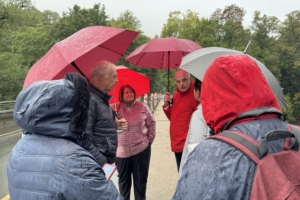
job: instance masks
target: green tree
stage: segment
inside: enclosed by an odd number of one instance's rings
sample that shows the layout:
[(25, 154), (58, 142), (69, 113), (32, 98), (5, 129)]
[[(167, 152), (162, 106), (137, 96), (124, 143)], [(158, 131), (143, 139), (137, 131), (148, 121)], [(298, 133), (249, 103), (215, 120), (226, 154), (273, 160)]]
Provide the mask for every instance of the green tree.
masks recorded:
[(292, 101), (293, 102), (292, 105), (293, 116), (297, 119), (298, 122), (300, 118), (300, 111), (299, 113), (300, 107), (300, 92), (297, 92), (299, 93), (295, 93), (293, 96)]
[(200, 23), (199, 16), (198, 16), (199, 14), (190, 10), (188, 10), (185, 15), (183, 12), (182, 17), (182, 19), (180, 25), (180, 31), (178, 35), (179, 38), (183, 38), (195, 41), (196, 42), (199, 37)]
[(197, 40), (196, 40), (198, 44), (199, 44), (203, 47), (217, 46), (221, 46), (221, 42), (216, 31), (219, 25), (217, 20), (205, 18), (201, 18), (199, 22), (199, 35)]
[(1, 82), (0, 91), (0, 100), (10, 100), (15, 99), (17, 95), (22, 88), (23, 82), (27, 72), (28, 68), (25, 68), (22, 64), (22, 53), (15, 51), (14, 47), (15, 40), (14, 35), (16, 31), (25, 26), (33, 26), (32, 20), (36, 19), (34, 13), (36, 11), (29, 0), (0, 0), (0, 64), (0, 78)]
[(20, 58), (20, 54), (6, 53), (0, 53), (0, 60), (2, 64), (0, 66), (0, 78), (1, 82), (0, 87), (0, 101), (5, 101), (12, 100), (16, 99), (17, 95), (21, 91), (22, 87), (27, 71), (28, 70), (24, 68), (17, 62), (22, 59)]
[(24, 80), (29, 69), (50, 47), (53, 43), (49, 37), (49, 28), (59, 19), (59, 15), (55, 12), (49, 11), (40, 12), (33, 6), (30, 0), (0, 0), (0, 64), (1, 62), (0, 69), (1, 73), (0, 77), (1, 81), (0, 92), (0, 100), (10, 100), (15, 99), (22, 87)]
[(34, 27), (30, 27), (26, 26), (21, 28), (13, 34), (14, 38), (12, 45), (13, 49), (13, 51), (19, 53), (23, 57), (22, 60), (21, 64), (27, 68), (28, 69), (44, 55), (50, 48), (54, 43), (53, 42), (49, 36), (49, 32), (46, 26)]
[(293, 112), (294, 114), (294, 107), (291, 101), (291, 98), (289, 94), (288, 94), (284, 96), (286, 97), (285, 98), (287, 105), (287, 109), (284, 109), (283, 112), (287, 117), (287, 121), (293, 123), (291, 122), (295, 122), (296, 119), (295, 118)]
[(141, 23), (139, 19), (131, 12), (133, 11), (127, 10), (125, 12), (121, 13), (117, 19), (112, 18), (109, 22), (110, 26), (114, 27), (123, 28), (128, 30), (139, 31), (137, 32), (142, 32), (140, 28), (141, 28)]
[[(278, 42), (277, 48), (277, 52), (276, 52), (279, 57), (279, 67), (281, 75), (281, 84), (284, 89), (285, 93), (290, 93), (293, 100), (294, 94), (300, 92), (300, 81), (298, 77), (300, 70), (300, 40), (299, 42), (300, 34), (300, 11), (294, 11), (286, 15), (288, 17), (284, 21), (280, 29), (280, 36)], [(295, 106), (295, 112), (300, 112), (300, 110), (297, 110)]]
[(246, 12), (243, 8), (239, 7), (235, 4), (231, 4), (233, 5), (227, 6), (223, 9), (225, 10), (220, 9), (216, 9), (216, 10), (210, 17), (211, 20), (214, 20), (218, 22), (218, 25), (216, 30), (221, 46), (224, 47), (232, 49), (243, 50), (248, 42), (250, 38), (250, 34), (248, 30), (245, 30), (242, 24)]
[(179, 34), (181, 29), (182, 17), (182, 13), (179, 11), (174, 11), (169, 13), (169, 17), (166, 24), (163, 25), (163, 29), (162, 29), (160, 37), (162, 38), (167, 37), (172, 37), (170, 36), (178, 37)]
[(254, 16), (251, 27), (252, 35), (252, 42), (248, 52), (249, 53), (267, 66), (267, 67), (280, 81), (280, 76), (281, 76), (278, 64), (279, 59), (276, 53), (276, 47), (279, 34), (279, 29), (280, 23), (279, 19), (274, 16), (269, 17), (266, 15), (261, 16), (261, 14), (259, 11), (255, 11)]
[(62, 18), (56, 23), (55, 23), (50, 32), (51, 37), (55, 40), (60, 41), (68, 37), (79, 30), (86, 27), (96, 25), (108, 26), (108, 17), (105, 11), (105, 6), (103, 6), (99, 3), (93, 6), (93, 8), (86, 9), (84, 8), (80, 8), (80, 6), (74, 4), (73, 9), (69, 8), (69, 12), (64, 12)]

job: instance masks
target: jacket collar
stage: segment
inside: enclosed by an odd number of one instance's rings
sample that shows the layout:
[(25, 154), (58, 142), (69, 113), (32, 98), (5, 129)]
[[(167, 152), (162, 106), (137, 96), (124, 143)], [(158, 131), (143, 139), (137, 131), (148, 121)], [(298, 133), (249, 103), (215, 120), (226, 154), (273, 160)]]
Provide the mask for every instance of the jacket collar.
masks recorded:
[(134, 101), (128, 103), (126, 102), (121, 102), (121, 104), (127, 107), (132, 107), (136, 104), (136, 100), (132, 100)]
[(99, 89), (91, 83), (89, 83), (89, 87), (90, 91), (91, 92), (95, 94), (105, 101), (106, 102), (108, 102), (112, 97), (111, 95), (107, 93), (102, 91), (102, 90)]

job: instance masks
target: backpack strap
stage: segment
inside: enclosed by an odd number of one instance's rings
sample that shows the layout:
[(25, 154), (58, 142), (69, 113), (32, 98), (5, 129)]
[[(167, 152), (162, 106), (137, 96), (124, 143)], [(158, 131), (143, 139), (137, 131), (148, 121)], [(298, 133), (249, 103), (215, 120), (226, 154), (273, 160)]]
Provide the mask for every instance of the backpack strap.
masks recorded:
[(243, 119), (249, 118), (256, 117), (266, 114), (279, 114), (281, 118), (282, 115), (284, 121), (286, 120), (286, 116), (280, 111), (273, 107), (265, 106), (261, 107), (260, 107), (253, 109), (247, 111), (242, 113), (236, 117), (228, 121), (222, 126), (220, 131), (222, 132), (228, 128), (233, 122)]
[[(299, 126), (291, 125), (293, 124), (288, 124), (288, 130), (292, 132), (294, 134), (298, 141), (300, 141), (300, 127)], [(300, 149), (299, 150), (300, 152)]]
[(268, 151), (268, 142), (274, 140), (281, 138), (291, 138), (290, 149), (293, 150), (298, 151), (299, 149), (299, 141), (292, 132), (284, 130), (279, 130), (268, 132), (264, 138), (259, 142), (258, 142), (249, 136), (240, 132), (236, 131), (230, 131), (226, 130), (228, 131), (223, 132), (220, 134), (212, 136), (206, 139), (214, 139), (222, 141), (232, 146), (233, 146), (241, 151), (254, 162), (257, 164), (263, 157), (267, 155)]
[(257, 164), (261, 158), (260, 153), (258, 149), (258, 142), (249, 136), (237, 131), (225, 131), (220, 134), (211, 136), (206, 139), (215, 139), (226, 143), (232, 146), (233, 146), (241, 151), (250, 159)]

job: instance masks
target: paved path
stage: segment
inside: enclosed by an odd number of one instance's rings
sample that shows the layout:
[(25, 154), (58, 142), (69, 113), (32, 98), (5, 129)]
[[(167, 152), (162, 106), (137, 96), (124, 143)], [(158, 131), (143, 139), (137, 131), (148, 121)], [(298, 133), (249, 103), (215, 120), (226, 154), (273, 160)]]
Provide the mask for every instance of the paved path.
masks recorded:
[[(175, 157), (173, 151), (172, 153), (170, 148), (169, 129), (169, 121), (162, 110), (163, 100), (161, 100), (157, 107), (156, 111), (154, 112), (154, 116), (156, 120), (156, 136), (153, 144), (152, 145), (152, 150), (148, 180), (147, 189), (147, 200), (170, 200), (172, 197), (175, 191), (177, 180), (178, 175), (176, 165)], [(113, 181), (118, 188), (117, 172), (116, 171), (112, 178)], [(131, 190), (131, 199), (134, 199), (133, 192)]]

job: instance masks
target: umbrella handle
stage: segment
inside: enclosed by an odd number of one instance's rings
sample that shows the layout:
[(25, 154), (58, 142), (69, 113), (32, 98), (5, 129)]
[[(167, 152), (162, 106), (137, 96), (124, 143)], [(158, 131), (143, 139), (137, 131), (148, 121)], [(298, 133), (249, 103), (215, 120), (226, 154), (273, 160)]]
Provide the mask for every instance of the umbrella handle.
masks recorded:
[(122, 118), (117, 114), (118, 113), (114, 111), (114, 113), (118, 120), (120, 120)]
[(172, 97), (171, 100), (172, 101), (168, 101), (169, 105), (173, 104), (173, 100), (174, 101)]
[(111, 108), (112, 111), (114, 116), (117, 117), (118, 120), (122, 119), (121, 118), (116, 111)]

